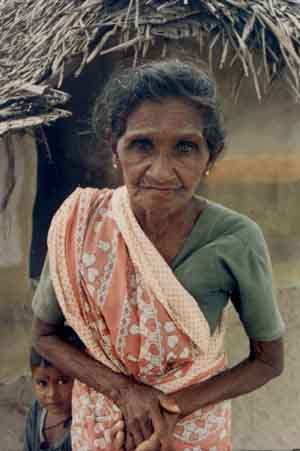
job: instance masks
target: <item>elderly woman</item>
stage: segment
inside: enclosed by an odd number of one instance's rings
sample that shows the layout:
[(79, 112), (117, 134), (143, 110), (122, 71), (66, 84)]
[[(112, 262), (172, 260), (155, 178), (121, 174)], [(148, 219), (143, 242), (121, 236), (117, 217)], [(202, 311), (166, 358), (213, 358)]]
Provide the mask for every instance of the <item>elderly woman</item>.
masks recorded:
[[(49, 254), (33, 304), (35, 318), (33, 328), (34, 344), (39, 352), (65, 373), (77, 379), (74, 389), (72, 437), (74, 450), (86, 451), (111, 450), (123, 447), (127, 450), (230, 450), (230, 399), (255, 390), (280, 374), (283, 367), (283, 323), (276, 305), (269, 256), (263, 236), (258, 226), (247, 217), (196, 195), (200, 180), (213, 166), (224, 148), (224, 134), (214, 83), (204, 71), (193, 65), (170, 59), (129, 69), (110, 80), (95, 110), (96, 130), (107, 132), (111, 144), (114, 166), (122, 171), (124, 186), (114, 190), (78, 189), (65, 201), (53, 219), (48, 238)], [(238, 365), (228, 369), (224, 349), (226, 311), (231, 298), (249, 339), (249, 355)], [(58, 331), (65, 319), (85, 344), (86, 352), (81, 352), (58, 338)]]

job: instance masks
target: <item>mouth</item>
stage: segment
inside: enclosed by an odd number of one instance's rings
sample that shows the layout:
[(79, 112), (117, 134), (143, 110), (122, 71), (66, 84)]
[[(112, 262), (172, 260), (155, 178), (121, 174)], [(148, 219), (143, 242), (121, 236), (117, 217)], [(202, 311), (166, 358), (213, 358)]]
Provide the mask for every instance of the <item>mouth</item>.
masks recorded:
[(178, 191), (182, 189), (182, 187), (164, 187), (146, 186), (141, 186), (142, 189), (146, 190), (150, 190), (162, 192), (171, 192)]
[(61, 409), (63, 407), (63, 403), (48, 403), (44, 405), (46, 406), (45, 407), (48, 409), (54, 410), (57, 409)]

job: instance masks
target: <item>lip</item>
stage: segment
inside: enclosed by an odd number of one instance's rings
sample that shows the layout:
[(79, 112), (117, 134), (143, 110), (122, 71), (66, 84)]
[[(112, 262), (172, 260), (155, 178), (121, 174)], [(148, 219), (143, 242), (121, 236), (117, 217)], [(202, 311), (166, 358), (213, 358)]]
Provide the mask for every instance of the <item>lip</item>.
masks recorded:
[(53, 414), (60, 414), (66, 411), (68, 408), (66, 405), (62, 404), (48, 404), (43, 407), (49, 412)]
[(63, 403), (49, 403), (45, 404), (45, 407), (48, 408), (52, 409), (61, 408), (63, 405)]
[(182, 189), (182, 187), (164, 187), (146, 186), (141, 186), (142, 188), (148, 190), (163, 191), (169, 192), (178, 191)]

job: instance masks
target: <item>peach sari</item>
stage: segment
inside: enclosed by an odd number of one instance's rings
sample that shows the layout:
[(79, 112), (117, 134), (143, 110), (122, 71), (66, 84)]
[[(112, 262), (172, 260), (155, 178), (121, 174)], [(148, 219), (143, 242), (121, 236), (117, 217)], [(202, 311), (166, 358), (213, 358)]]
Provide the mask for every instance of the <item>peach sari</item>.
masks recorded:
[[(126, 188), (122, 187), (115, 190), (77, 189), (64, 203), (53, 219), (49, 233), (48, 242), (51, 276), (60, 305), (68, 323), (72, 326), (85, 344), (88, 353), (113, 371), (129, 375), (144, 383), (155, 387), (167, 394), (208, 378), (224, 369), (226, 362), (223, 346), (225, 312), (215, 333), (211, 336), (207, 322), (195, 300), (175, 277), (171, 269), (146, 236), (137, 222), (131, 209)], [(119, 409), (112, 401), (76, 380), (73, 395), (72, 447), (74, 451), (112, 451), (110, 432), (118, 417)], [(178, 451), (231, 451), (230, 430), (230, 402), (223, 402), (198, 411), (178, 422), (174, 434), (174, 448)]]

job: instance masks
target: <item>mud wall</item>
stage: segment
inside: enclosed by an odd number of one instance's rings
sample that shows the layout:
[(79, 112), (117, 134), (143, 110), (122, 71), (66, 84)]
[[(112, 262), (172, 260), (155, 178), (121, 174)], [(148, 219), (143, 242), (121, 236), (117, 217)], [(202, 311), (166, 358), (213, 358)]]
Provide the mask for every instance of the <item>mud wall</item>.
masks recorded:
[[(255, 392), (233, 401), (233, 426), (234, 448), (239, 449), (287, 449), (299, 447), (300, 433), (294, 419), (300, 416), (300, 385), (295, 376), (299, 371), (299, 342), (300, 310), (299, 306), (300, 288), (300, 213), (298, 209), (300, 181), (300, 106), (292, 103), (288, 94), (280, 83), (275, 84), (269, 96), (259, 105), (250, 80), (246, 83), (241, 91), (238, 103), (234, 104), (229, 97), (230, 83), (229, 77), (217, 72), (220, 90), (225, 114), (228, 137), (225, 155), (218, 163), (202, 187), (202, 193), (209, 198), (226, 205), (250, 216), (262, 227), (271, 253), (280, 309), (283, 315), (287, 328), (285, 339), (286, 355), (286, 369), (281, 377)], [(248, 352), (248, 341), (232, 308), (228, 330), (228, 351), (232, 364), (243, 359)]]
[(4, 139), (0, 139), (0, 193), (1, 199), (6, 199), (5, 205), (0, 214), (0, 344), (0, 382), (9, 380), (27, 369), (28, 348), (30, 328), (28, 309), (32, 294), (29, 276), (29, 257), (31, 240), (32, 220), (32, 212), (36, 191), (36, 151), (35, 140), (31, 134), (15, 133)]

